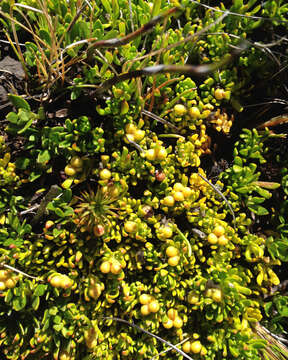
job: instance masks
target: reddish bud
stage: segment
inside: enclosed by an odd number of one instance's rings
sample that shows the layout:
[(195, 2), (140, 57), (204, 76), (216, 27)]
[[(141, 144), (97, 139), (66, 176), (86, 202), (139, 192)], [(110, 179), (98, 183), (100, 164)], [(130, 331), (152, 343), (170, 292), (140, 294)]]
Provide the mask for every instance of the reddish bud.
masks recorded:
[(157, 181), (162, 182), (164, 180), (166, 176), (164, 172), (159, 170), (156, 170), (155, 173), (155, 177)]

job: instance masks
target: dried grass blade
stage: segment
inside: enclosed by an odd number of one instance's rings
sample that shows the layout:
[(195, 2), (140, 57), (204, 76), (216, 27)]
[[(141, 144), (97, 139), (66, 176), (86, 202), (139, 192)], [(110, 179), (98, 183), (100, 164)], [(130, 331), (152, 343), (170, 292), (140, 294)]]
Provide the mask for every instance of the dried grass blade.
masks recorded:
[(155, 114), (149, 111), (143, 109), (141, 112), (142, 114), (146, 115), (163, 124), (166, 125), (172, 129), (178, 132), (180, 129), (171, 123)]
[(207, 179), (201, 174), (198, 171), (198, 175), (208, 184), (220, 195), (227, 205), (231, 213), (233, 218), (233, 223), (235, 229), (236, 220), (235, 215), (235, 214), (231, 205), (223, 193)]

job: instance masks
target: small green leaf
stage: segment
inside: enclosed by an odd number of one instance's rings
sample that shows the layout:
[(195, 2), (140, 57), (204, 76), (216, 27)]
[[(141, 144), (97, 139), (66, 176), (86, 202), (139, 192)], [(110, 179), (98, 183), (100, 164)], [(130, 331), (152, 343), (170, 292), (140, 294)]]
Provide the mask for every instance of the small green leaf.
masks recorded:
[(46, 319), (48, 320), (41, 322), (44, 323), (42, 330), (44, 333), (49, 327), (49, 319)]
[(73, 178), (69, 178), (65, 180), (61, 185), (64, 189), (69, 189), (73, 183), (74, 179)]
[(74, 214), (74, 210), (71, 208), (69, 208), (64, 211), (64, 216), (67, 217), (75, 215)]
[(54, 330), (58, 332), (62, 330), (63, 326), (64, 326), (63, 323), (59, 323), (61, 324), (53, 325)]
[(18, 115), (14, 112), (9, 112), (6, 117), (6, 118), (10, 123), (14, 124), (18, 124), (19, 120), (19, 119)]
[(55, 210), (55, 214), (60, 217), (62, 218), (66, 216), (65, 215), (63, 211), (59, 208), (56, 208)]
[(22, 239), (18, 237), (16, 238), (9, 238), (5, 239), (5, 241), (3, 243), (4, 246), (7, 247), (11, 245), (14, 245), (18, 247), (22, 245), (23, 243), (23, 239)]
[(94, 24), (94, 29), (101, 33), (102, 36), (104, 32), (104, 30), (103, 26), (100, 20), (98, 18), (97, 20)]
[(252, 206), (254, 205), (263, 203), (265, 200), (265, 199), (261, 197), (255, 197), (257, 196), (250, 198), (249, 197), (249, 201), (248, 199), (247, 205), (252, 205)]
[(161, 0), (154, 0), (153, 4), (152, 13), (152, 17), (154, 17), (158, 15), (159, 15), (161, 7)]
[(112, 0), (112, 12), (113, 10), (112, 15), (113, 27), (117, 26), (116, 25), (116, 21), (118, 20), (119, 16), (119, 7), (118, 0)]
[(27, 121), (25, 125), (22, 129), (18, 131), (18, 134), (22, 134), (23, 133), (31, 126), (33, 122), (33, 118), (31, 118), (31, 119)]
[(101, 0), (102, 4), (104, 7), (107, 13), (111, 15), (112, 13), (112, 8), (111, 10), (110, 2), (107, 0)]
[(239, 293), (240, 293), (244, 294), (248, 296), (252, 294), (252, 290), (246, 287), (242, 286), (238, 284), (236, 285), (235, 286), (235, 287)]
[(258, 339), (253, 339), (249, 341), (249, 343), (252, 347), (253, 348), (259, 350), (265, 348), (265, 347), (267, 344), (265, 340), (263, 339), (264, 340)]
[(249, 151), (246, 147), (245, 149), (241, 149), (239, 152), (243, 157), (247, 157), (249, 153)]
[(40, 297), (38, 296), (43, 296), (46, 291), (48, 286), (44, 284), (39, 284), (34, 291), (34, 295)]
[(25, 100), (21, 97), (17, 95), (12, 94), (8, 94), (8, 97), (9, 99), (16, 108), (18, 109), (22, 108), (28, 111), (30, 111), (31, 110), (30, 106), (26, 100)]
[(41, 151), (38, 155), (37, 159), (37, 163), (45, 164), (46, 163), (51, 159), (51, 156), (48, 150), (43, 150), (45, 151)]
[(105, 53), (105, 57), (109, 64), (112, 64), (113, 60), (113, 54), (111, 52), (107, 51)]
[(53, 320), (54, 323), (56, 324), (60, 324), (62, 320), (61, 316), (57, 315), (56, 315)]
[(31, 42), (25, 42), (26, 50), (32, 50), (36, 52), (38, 51), (37, 45), (35, 43)]
[(241, 158), (242, 157), (236, 156), (235, 156), (234, 160), (234, 164), (240, 167), (244, 166), (243, 165), (243, 162)]
[(259, 195), (266, 199), (269, 199), (272, 195), (269, 191), (264, 189), (260, 187), (257, 187), (255, 190)]
[(233, 9), (238, 10), (240, 10), (243, 6), (243, 0), (234, 0), (233, 5)]
[(267, 215), (269, 214), (269, 211), (265, 208), (259, 205), (251, 205), (247, 207), (249, 208), (249, 210), (260, 216)]
[(39, 178), (42, 174), (42, 173), (35, 171), (36, 172), (32, 171), (29, 176), (29, 181), (32, 182)]
[(236, 191), (241, 194), (249, 193), (251, 190), (249, 186), (243, 186), (238, 188), (237, 187)]
[(287, 242), (283, 241), (278, 241), (280, 242), (277, 242), (278, 251), (279, 257), (282, 261), (288, 261), (288, 246)]
[(255, 181), (256, 182), (254, 183), (262, 188), (269, 189), (267, 190), (272, 190), (276, 189), (280, 187), (280, 184), (276, 182), (259, 181)]
[(25, 308), (27, 302), (25, 294), (22, 292), (21, 296), (17, 297), (13, 299), (12, 306), (15, 311), (19, 311), (23, 309), (24, 308)]
[(37, 296), (35, 296), (32, 302), (32, 307), (35, 311), (36, 310), (39, 308), (40, 302), (40, 298)]
[(44, 29), (40, 29), (39, 32), (39, 37), (49, 45), (51, 45), (51, 37), (49, 33), (49, 32)]
[(23, 170), (27, 169), (27, 168), (30, 164), (31, 163), (31, 159), (23, 157), (20, 157), (16, 159), (15, 164), (17, 168)]
[(282, 311), (279, 311), (280, 315), (283, 317), (288, 317), (288, 308), (286, 307), (280, 310)]
[(70, 119), (66, 119), (65, 121), (65, 125), (68, 131), (71, 132), (73, 131), (73, 125), (71, 120)]
[(62, 202), (69, 203), (71, 201), (72, 197), (72, 190), (70, 189), (66, 189), (68, 190), (63, 191), (63, 196), (62, 194), (61, 199), (64, 201)]
[(118, 36), (118, 31), (117, 31), (113, 29), (109, 31), (104, 35), (103, 39), (105, 39), (103, 40), (114, 38)]
[(119, 27), (119, 31), (121, 35), (125, 35), (126, 31), (126, 27), (125, 22), (121, 21), (118, 26)]
[(242, 172), (243, 168), (242, 170), (242, 167), (235, 164), (234, 164), (232, 168), (234, 169), (232, 170), (236, 173), (238, 173)]
[(269, 302), (264, 305), (264, 309), (267, 316), (271, 315), (270, 314), (271, 309), (272, 311), (273, 305), (272, 300), (271, 302)]
[(53, 237), (56, 238), (64, 231), (61, 229), (54, 228), (52, 234), (53, 232)]
[(50, 315), (55, 316), (58, 312), (58, 310), (56, 306), (53, 306), (53, 307), (49, 309), (49, 313)]
[(8, 303), (10, 303), (13, 298), (13, 290), (11, 289), (9, 289), (6, 294), (5, 298), (5, 302)]

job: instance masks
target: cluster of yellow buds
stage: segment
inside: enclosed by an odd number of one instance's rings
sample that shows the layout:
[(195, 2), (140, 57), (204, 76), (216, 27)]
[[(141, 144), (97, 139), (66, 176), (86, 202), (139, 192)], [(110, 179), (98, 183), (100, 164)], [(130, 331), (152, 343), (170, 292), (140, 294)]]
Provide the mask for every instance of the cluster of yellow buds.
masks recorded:
[(158, 147), (148, 149), (145, 153), (145, 156), (147, 160), (152, 161), (156, 160), (161, 161), (165, 160), (167, 156), (167, 150), (162, 146), (156, 146)]
[(220, 101), (224, 99), (229, 100), (231, 95), (231, 91), (230, 90), (226, 90), (226, 92), (224, 89), (220, 88), (216, 88), (214, 91), (214, 96), (216, 100)]
[(183, 117), (189, 122), (191, 122), (191, 120), (197, 120), (206, 118), (211, 113), (211, 109), (214, 107), (210, 104), (203, 104), (202, 102), (198, 102), (195, 100), (189, 100), (186, 105), (180, 104), (176, 104), (173, 109), (173, 112), (171, 113), (171, 117), (173, 117), (174, 121), (177, 122), (183, 121)]
[(158, 302), (154, 297), (149, 294), (141, 294), (139, 298), (139, 301), (142, 306), (141, 307), (140, 311), (143, 316), (146, 316), (150, 314), (151, 313), (156, 313), (159, 311), (160, 307), (159, 303)]
[(219, 245), (223, 246), (227, 245), (229, 241), (227, 237), (225, 235), (225, 228), (221, 225), (217, 225), (213, 230), (208, 236), (207, 238), (208, 242), (212, 245)]
[(168, 257), (168, 264), (171, 266), (177, 266), (180, 260), (179, 251), (176, 247), (172, 246), (168, 246), (166, 249), (166, 254)]
[(164, 225), (161, 225), (158, 229), (157, 226), (158, 224), (155, 225), (156, 229), (157, 228), (156, 232), (157, 236), (158, 239), (163, 240), (169, 239), (172, 238), (173, 234), (173, 230), (172, 226), (168, 224)]
[(185, 186), (181, 183), (178, 182), (173, 185), (173, 188), (170, 194), (166, 196), (161, 200), (161, 204), (168, 207), (173, 207), (175, 203), (175, 201), (177, 202), (181, 202), (190, 198), (193, 193), (193, 191), (189, 186)]
[(128, 140), (128, 142), (131, 141), (139, 142), (140, 141), (144, 138), (145, 134), (145, 131), (138, 128), (137, 127), (137, 126), (131, 123), (130, 123), (125, 126), (125, 135)]
[(182, 318), (178, 315), (178, 311), (176, 309), (170, 308), (167, 312), (168, 321), (163, 322), (163, 326), (167, 329), (169, 329), (173, 327), (177, 329), (178, 329), (182, 328), (183, 324), (183, 322)]
[(208, 297), (210, 297), (213, 301), (218, 303), (222, 301), (223, 299), (223, 294), (220, 288), (208, 288), (205, 295)]
[(230, 119), (229, 118), (227, 113), (221, 113), (219, 108), (214, 115), (211, 121), (217, 131), (220, 132), (222, 131), (223, 133), (227, 134), (229, 133), (232, 126), (234, 120), (234, 116), (232, 115)]
[(86, 345), (90, 350), (98, 345), (98, 337), (97, 328), (98, 330), (97, 322), (94, 320), (92, 320), (91, 323), (92, 326), (87, 330), (84, 332), (84, 336)]
[(19, 279), (18, 277), (13, 275), (12, 271), (2, 269), (4, 270), (0, 270), (0, 291), (4, 291), (4, 290), (13, 288), (16, 286), (17, 282)]
[(72, 287), (73, 283), (74, 283), (72, 279), (71, 279), (66, 275), (58, 273), (53, 273), (52, 275), (48, 277), (48, 281), (50, 284), (52, 286), (56, 288), (68, 289)]
[(19, 179), (15, 172), (16, 166), (14, 163), (10, 162), (11, 156), (11, 154), (6, 152), (2, 159), (0, 157), (0, 177), (1, 185), (10, 184), (17, 182)]
[[(195, 133), (192, 135), (188, 137), (188, 140), (192, 142), (195, 146), (196, 147), (201, 149), (202, 147), (207, 141), (206, 125), (202, 124), (199, 127), (199, 133)], [(202, 152), (201, 151), (200, 156), (204, 151), (203, 149)]]
[(77, 174), (76, 173), (82, 172), (83, 166), (83, 160), (78, 156), (73, 156), (68, 165), (67, 164), (64, 170), (65, 174), (69, 176), (73, 176)]
[(178, 182), (173, 185), (173, 189), (171, 193), (175, 201), (183, 201), (187, 199), (191, 196), (193, 191), (192, 190), (190, 187), (186, 186), (185, 186), (181, 183)]
[[(191, 186), (195, 193), (197, 192), (199, 197), (199, 191), (200, 191), (205, 195), (207, 191), (210, 192), (214, 192), (214, 191), (209, 184), (200, 177), (198, 173), (195, 172), (190, 175), (189, 182)], [(206, 178), (206, 175), (203, 169), (199, 168), (198, 171), (202, 176)]]
[(83, 158), (82, 158), (78, 156), (73, 156), (68, 164), (64, 167), (64, 172), (68, 177), (61, 185), (64, 189), (68, 189), (73, 183), (74, 182), (77, 184), (84, 180), (85, 179), (85, 175), (83, 171), (83, 167), (84, 163)]
[(123, 268), (125, 268), (126, 264), (121, 264), (118, 260), (114, 259), (110, 259), (112, 260), (103, 261), (100, 266), (100, 271), (105, 274), (111, 273), (115, 275), (116, 275), (120, 274)]
[(185, 342), (182, 346), (182, 350), (187, 353), (193, 352), (191, 353), (197, 354), (201, 353), (203, 347), (200, 341), (198, 340), (194, 340), (196, 341), (189, 341)]
[(95, 276), (91, 275), (90, 275), (87, 280), (88, 280), (88, 287), (86, 292), (85, 293), (85, 299), (86, 301), (90, 301), (90, 298), (97, 300), (100, 296), (102, 292), (105, 288), (104, 284), (98, 280)]

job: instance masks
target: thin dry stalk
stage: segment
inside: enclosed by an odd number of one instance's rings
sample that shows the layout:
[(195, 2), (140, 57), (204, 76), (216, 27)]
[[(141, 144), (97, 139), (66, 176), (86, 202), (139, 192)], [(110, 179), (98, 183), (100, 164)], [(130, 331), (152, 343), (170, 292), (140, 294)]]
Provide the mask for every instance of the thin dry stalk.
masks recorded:
[[(13, 42), (10, 36), (7, 31), (4, 30), (4, 32), (8, 40), (8, 42), (11, 46), (17, 57), (21, 63), (23, 69), (25, 74), (26, 80), (28, 77), (28, 70), (26, 66), (25, 61), (23, 64), (22, 59), (17, 49), (20, 45), (18, 41), (18, 47), (16, 42)], [(17, 48), (15, 46), (16, 44)], [(22, 56), (22, 51), (21, 54)]]
[(146, 76), (151, 76), (163, 73), (169, 73), (188, 74), (197, 77), (201, 77), (210, 73), (220, 68), (225, 65), (231, 61), (243, 51), (246, 47), (246, 43), (242, 42), (237, 49), (232, 50), (232, 51), (228, 56), (223, 58), (221, 61), (209, 64), (195, 66), (191, 65), (167, 65), (161, 64), (140, 69), (121, 74), (110, 79), (104, 82), (98, 89), (94, 91), (92, 95), (96, 96), (100, 95), (113, 86), (120, 82), (134, 78)]
[[(166, 81), (157, 87), (155, 90), (160, 90), (160, 89), (169, 85), (173, 83), (174, 82), (180, 81), (183, 78), (180, 77), (176, 78), (170, 79)], [(146, 95), (145, 100), (146, 102), (152, 95), (152, 90), (150, 91), (148, 91)]]
[(148, 335), (153, 337), (159, 341), (173, 349), (184, 357), (189, 360), (193, 360), (193, 358), (192, 358), (183, 351), (167, 341), (156, 335), (142, 328), (135, 324), (123, 319), (115, 317), (103, 317), (103, 319), (110, 320), (114, 321), (121, 322), (130, 326)]
[[(36, 34), (34, 31), (32, 26), (25, 14), (20, 10), (16, 9), (24, 19), (26, 21), (27, 25), (30, 30), (30, 32), (32, 35), (39, 51), (40, 51), (43, 61), (40, 60), (36, 54), (35, 55), (37, 70), (39, 78), (43, 78), (43, 74), (45, 79), (49, 78), (48, 77), (48, 74), (46, 70), (47, 66), (44, 62), (49, 63), (48, 59), (44, 51), (43, 50), (41, 45), (45, 46), (46, 47), (50, 47), (43, 40), (42, 44), (39, 40), (40, 39)], [(41, 73), (43, 73), (42, 77)]]
[(153, 113), (144, 109), (141, 112), (142, 114), (154, 119), (155, 120), (158, 122), (162, 123), (162, 124), (166, 125), (175, 131), (178, 132), (181, 130), (173, 124), (164, 119)]
[(231, 205), (223, 193), (214, 185), (207, 179), (201, 174), (198, 171), (198, 174), (201, 178), (203, 180), (209, 185), (213, 188), (213, 190), (217, 192), (220, 195), (227, 205), (231, 213), (233, 218), (233, 224), (235, 229), (236, 221), (235, 214)]
[(43, 45), (45, 46), (47, 44), (44, 41), (26, 26), (25, 25), (6, 13), (0, 10), (0, 15), (7, 19), (13, 23), (19, 25), (19, 26), (30, 34), (36, 37), (39, 42)]
[[(165, 350), (164, 350), (151, 358), (150, 360), (155, 360), (160, 356), (161, 356), (166, 353), (170, 351), (171, 350), (173, 349), (171, 347), (169, 348)], [(190, 339), (191, 338), (185, 338), (187, 339), (183, 339), (182, 341), (175, 345), (175, 346), (179, 346), (181, 345)]]
[(1, 263), (0, 266), (1, 267), (11, 270), (20, 274), (24, 276), (25, 277), (26, 277), (37, 280), (37, 281), (41, 281), (42, 282), (43, 280), (39, 278), (32, 276), (22, 271), (17, 269), (14, 267), (4, 263)]
[[(17, 52), (16, 53), (18, 58), (21, 63), (22, 66), (25, 73), (26, 80), (28, 77), (28, 71), (25, 62), (24, 56), (23, 56), (21, 48), (19, 42), (14, 22), (11, 23), (12, 31), (13, 35), (15, 43), (16, 43)], [(11, 6), (10, 11), (10, 17), (12, 18), (13, 16), (12, 11), (13, 11)], [(8, 39), (9, 40), (10, 36)]]
[(168, 16), (170, 16), (180, 10), (177, 8), (173, 8), (160, 15), (155, 17), (134, 32), (130, 33), (125, 36), (121, 38), (114, 38), (106, 40), (101, 40), (97, 41), (97, 38), (93, 38), (81, 40), (66, 46), (63, 52), (67, 51), (69, 49), (82, 44), (87, 44), (95, 42), (89, 46), (87, 50), (89, 52), (95, 48), (116, 48), (127, 44), (139, 36), (144, 34), (148, 32), (158, 23), (164, 19)]
[[(164, 47), (163, 46), (164, 39), (166, 40), (168, 36), (168, 34), (165, 34), (165, 30), (167, 25), (167, 16), (164, 20), (163, 27), (160, 38), (160, 48)], [(154, 94), (156, 87), (156, 78), (154, 78), (153, 81), (152, 89), (151, 100), (149, 106), (149, 111), (151, 112), (153, 108), (155, 100), (155, 98)], [(155, 65), (158, 65), (160, 62), (160, 58), (161, 54), (159, 53), (155, 62)]]
[[(88, 3), (83, 4), (81, 7), (77, 12), (73, 19), (71, 21), (63, 35), (61, 37), (59, 41), (59, 45), (60, 47), (65, 37), (65, 33), (68, 33), (76, 22), (85, 9), (87, 7)], [(92, 22), (92, 18), (90, 21)]]
[(212, 27), (213, 27), (224, 19), (228, 14), (228, 12), (225, 12), (225, 13), (212, 23), (207, 26), (199, 31), (193, 34), (188, 36), (182, 40), (181, 40), (176, 43), (172, 44), (168, 46), (163, 49), (158, 49), (160, 50), (153, 51), (148, 54), (142, 56), (131, 60), (132, 63), (138, 61), (145, 59), (145, 58), (154, 56), (163, 53), (161, 52), (167, 51), (174, 48), (184, 44), (188, 42), (192, 42), (194, 41), (200, 36), (206, 32)]
[(282, 23), (288, 23), (288, 20), (280, 20), (276, 18), (270, 18), (252, 15), (237, 13), (225, 10), (225, 11), (218, 8), (215, 8), (211, 6), (201, 3), (195, 0), (189, 0), (193, 3), (211, 10), (215, 12), (226, 13), (226, 12), (230, 15), (247, 18), (258, 20), (263, 20), (272, 22), (274, 21)]
[(274, 334), (267, 329), (259, 323), (256, 323), (254, 330), (256, 336), (267, 341), (267, 344), (261, 355), (262, 359), (277, 360), (287, 360), (288, 358), (288, 347), (283, 344), (283, 340), (287, 342), (287, 339), (284, 339)]

